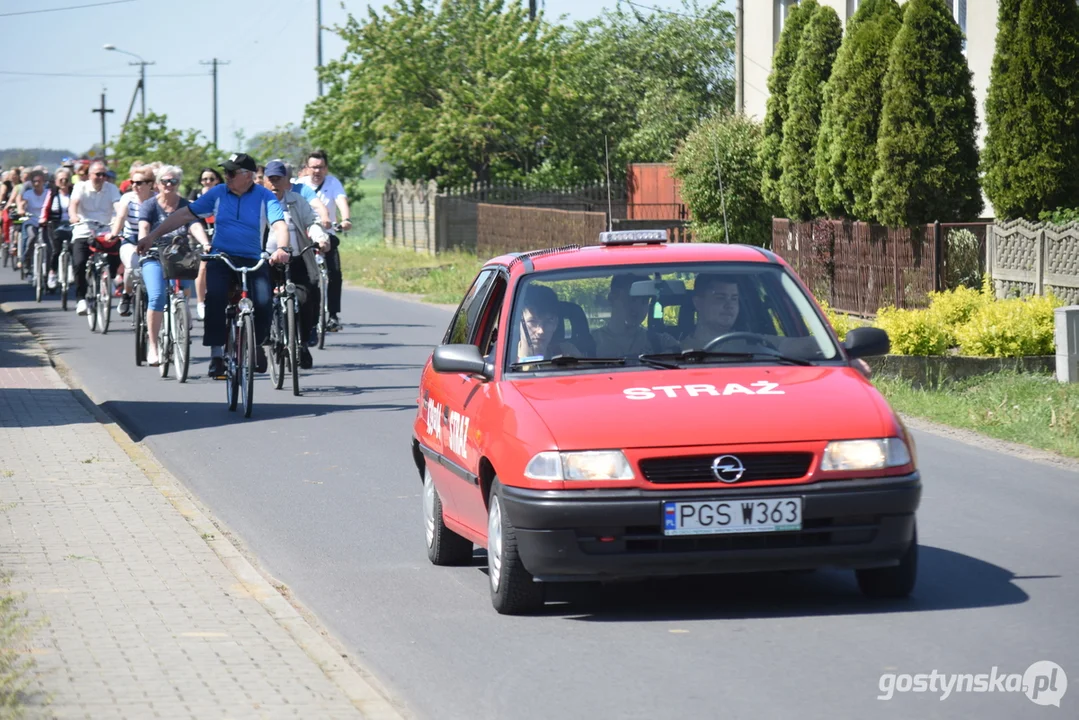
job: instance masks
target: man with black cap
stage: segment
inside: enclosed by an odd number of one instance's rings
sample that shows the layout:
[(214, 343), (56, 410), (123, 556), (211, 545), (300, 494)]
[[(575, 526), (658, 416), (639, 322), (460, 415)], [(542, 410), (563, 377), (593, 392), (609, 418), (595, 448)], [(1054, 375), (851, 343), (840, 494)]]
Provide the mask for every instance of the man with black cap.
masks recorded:
[[(273, 193), (263, 186), (255, 183), (256, 164), (253, 158), (243, 153), (233, 153), (221, 166), (225, 169), (226, 182), (212, 187), (195, 201), (171, 214), (164, 222), (139, 242), (139, 252), (143, 253), (161, 236), (195, 220), (215, 216), (215, 231), (210, 252), (225, 252), (236, 266), (251, 267), (258, 263), (267, 231), (271, 229), (276, 243), (270, 262), (274, 264), (288, 263), (289, 234), (282, 207)], [(238, 281), (237, 275), (221, 262), (207, 263), (203, 346), (211, 346), (210, 377), (221, 378), (226, 373), (223, 352), (226, 337), (225, 311), (230, 284)], [(257, 372), (265, 372), (267, 365), (265, 352), (262, 347), (268, 336), (272, 314), (272, 285), (268, 268), (264, 267), (259, 272), (248, 274), (248, 289), (255, 308), (255, 339), (257, 351)]]

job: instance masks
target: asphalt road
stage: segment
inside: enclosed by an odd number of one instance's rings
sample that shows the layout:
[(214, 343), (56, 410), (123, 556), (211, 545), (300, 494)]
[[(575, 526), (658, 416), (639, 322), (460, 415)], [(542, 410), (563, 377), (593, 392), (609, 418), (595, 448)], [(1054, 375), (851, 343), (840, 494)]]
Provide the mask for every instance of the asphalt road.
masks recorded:
[[(345, 291), (344, 331), (329, 336), (325, 351), (314, 350), (316, 367), (302, 376), (303, 397), (272, 389), (267, 376), (257, 380), (253, 418), (226, 411), (224, 385), (203, 378), (209, 354), (196, 344), (192, 380), (184, 386), (133, 364), (133, 338), (127, 318), (116, 320), (108, 336), (90, 333), (84, 319), (60, 311), (56, 300), (33, 304), (29, 290), (4, 269), (0, 274), (0, 301), (30, 325), (71, 368), (86, 390), (179, 477), (416, 717), (434, 720), (620, 718), (958, 718), (1077, 717), (1079, 705), (1079, 473), (1035, 463), (922, 433), (916, 434), (925, 488), (919, 523), (922, 548), (919, 584), (911, 600), (881, 604), (862, 600), (850, 573), (823, 571), (811, 575), (733, 576), (714, 580), (670, 581), (604, 589), (570, 588), (541, 617), (501, 618), (490, 608), (483, 557), (467, 568), (435, 568), (426, 561), (421, 523), (420, 484), (408, 448), (419, 370), (450, 319), (446, 310), (356, 290)], [(1040, 659), (1058, 663), (1076, 685), (1057, 709), (1037, 706), (1021, 693), (897, 693), (889, 700), (878, 700), (883, 673), (1021, 673)]]

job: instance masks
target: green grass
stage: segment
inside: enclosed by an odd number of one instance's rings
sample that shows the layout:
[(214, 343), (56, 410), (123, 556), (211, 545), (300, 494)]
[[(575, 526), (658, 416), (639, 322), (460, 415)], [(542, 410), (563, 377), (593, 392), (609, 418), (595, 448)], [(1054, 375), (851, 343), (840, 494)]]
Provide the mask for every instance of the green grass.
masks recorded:
[(878, 378), (873, 381), (897, 411), (955, 427), (973, 430), (998, 439), (1015, 442), (1073, 457), (1079, 457), (1079, 384), (1064, 384), (1047, 375), (1023, 374), (1008, 372), (977, 377), (947, 385), (937, 390), (913, 389), (907, 381), (890, 378)]

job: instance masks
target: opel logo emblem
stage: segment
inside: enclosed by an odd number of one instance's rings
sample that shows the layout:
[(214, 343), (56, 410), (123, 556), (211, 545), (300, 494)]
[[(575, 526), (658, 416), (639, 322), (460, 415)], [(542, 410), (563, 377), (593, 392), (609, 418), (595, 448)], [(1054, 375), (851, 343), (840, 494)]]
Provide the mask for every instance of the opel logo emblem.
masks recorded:
[(740, 459), (731, 455), (725, 455), (715, 458), (711, 467), (713, 473), (718, 480), (725, 483), (734, 483), (741, 479), (745, 472), (745, 467)]

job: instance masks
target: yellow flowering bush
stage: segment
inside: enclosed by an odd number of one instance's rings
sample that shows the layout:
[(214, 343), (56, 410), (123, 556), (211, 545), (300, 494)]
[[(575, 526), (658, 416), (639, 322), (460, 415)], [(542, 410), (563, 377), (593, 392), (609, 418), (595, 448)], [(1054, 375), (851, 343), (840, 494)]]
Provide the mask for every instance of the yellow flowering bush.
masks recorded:
[(958, 327), (955, 332), (960, 352), (965, 355), (1012, 357), (1031, 355), (1050, 355), (1054, 353), (1054, 311), (1061, 303), (1051, 295), (1045, 296), (1033, 296), (1025, 298), (1013, 298), (986, 303), (975, 310), (968, 321)]
[(850, 315), (836, 311), (825, 300), (818, 300), (819, 304), (829, 322), (835, 330), (840, 341), (844, 341), (847, 333), (854, 328), (859, 327), (860, 323), (856, 322)]
[(946, 328), (952, 328), (967, 322), (976, 310), (994, 301), (992, 295), (987, 296), (984, 292), (961, 286), (951, 291), (929, 293), (930, 304), (929, 308), (932, 315)]
[(911, 355), (943, 355), (951, 346), (951, 336), (949, 330), (930, 309), (909, 310), (886, 307), (878, 311), (875, 326), (886, 331), (890, 338), (892, 354)]

